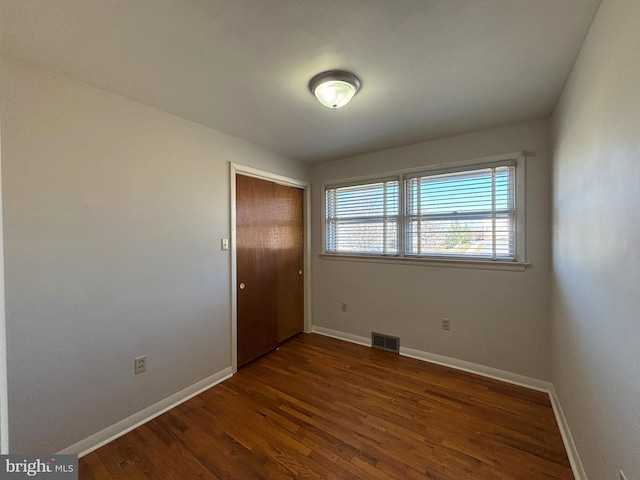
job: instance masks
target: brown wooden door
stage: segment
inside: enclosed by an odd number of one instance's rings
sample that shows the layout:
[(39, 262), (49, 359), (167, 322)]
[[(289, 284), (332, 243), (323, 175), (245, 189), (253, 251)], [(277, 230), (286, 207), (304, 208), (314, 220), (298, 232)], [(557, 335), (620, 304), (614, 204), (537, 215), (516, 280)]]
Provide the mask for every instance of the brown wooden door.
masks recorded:
[(303, 330), (303, 225), (302, 190), (251, 177), (236, 175), (236, 221), (237, 303), (237, 364), (241, 366), (277, 347), (278, 343)]
[(278, 269), (277, 282), (277, 307), (278, 329), (278, 341), (281, 342), (302, 331), (304, 314), (303, 281), (303, 193), (301, 189), (274, 184), (274, 188), (277, 205), (275, 219), (280, 240), (276, 253)]

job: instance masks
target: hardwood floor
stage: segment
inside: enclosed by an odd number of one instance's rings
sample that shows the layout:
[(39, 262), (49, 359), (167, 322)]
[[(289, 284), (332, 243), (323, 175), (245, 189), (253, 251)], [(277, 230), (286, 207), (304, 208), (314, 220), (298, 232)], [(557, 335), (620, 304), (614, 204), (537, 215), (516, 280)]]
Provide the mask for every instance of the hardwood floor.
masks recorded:
[(495, 479), (573, 479), (571, 470), (547, 394), (314, 334), (300, 334), (271, 353), (244, 367), (233, 377), (79, 460), (80, 479), (341, 479), (430, 479), (434, 480)]

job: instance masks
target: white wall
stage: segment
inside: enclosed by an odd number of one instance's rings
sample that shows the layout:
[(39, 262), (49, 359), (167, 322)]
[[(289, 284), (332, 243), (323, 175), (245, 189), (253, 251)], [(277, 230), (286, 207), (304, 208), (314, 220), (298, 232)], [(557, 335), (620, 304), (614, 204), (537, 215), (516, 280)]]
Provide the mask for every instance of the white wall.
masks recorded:
[[(0, 454), (4, 454), (8, 453), (8, 408), (7, 385), (6, 343), (6, 326), (5, 303), (4, 261), (4, 243), (2, 213), (2, 206), (1, 163), (2, 153), (0, 147)], [(0, 144), (1, 146), (2, 114), (2, 92), (0, 89)], [(0, 58), (0, 77), (4, 67)]]
[(636, 0), (603, 0), (553, 117), (553, 308), (553, 380), (588, 477), (597, 480), (618, 479), (618, 470), (623, 469), (629, 480), (640, 479), (640, 140), (640, 3)]
[[(14, 61), (8, 61), (2, 79), (2, 158), (4, 201), (10, 451), (25, 453), (56, 452), (231, 365), (230, 332), (230, 253), (220, 251), (220, 238), (230, 237), (229, 161), (307, 180), (309, 168), (234, 138), (75, 81)], [(147, 355), (147, 373), (133, 376), (133, 357)]]
[[(447, 356), (544, 380), (550, 377), (549, 343), (550, 339), (550, 178), (549, 125), (547, 119), (533, 122), (477, 132), (312, 166), (313, 210), (313, 325), (365, 337), (374, 331), (400, 336), (402, 346)], [(407, 265), (345, 262), (318, 258), (322, 248), (321, 213), (323, 181), (364, 175), (426, 165), (526, 150), (537, 154), (527, 160), (527, 260), (533, 265), (524, 272), (496, 271)], [(441, 330), (441, 317), (451, 318), (451, 332)], [(341, 312), (341, 302), (348, 303), (348, 312)]]

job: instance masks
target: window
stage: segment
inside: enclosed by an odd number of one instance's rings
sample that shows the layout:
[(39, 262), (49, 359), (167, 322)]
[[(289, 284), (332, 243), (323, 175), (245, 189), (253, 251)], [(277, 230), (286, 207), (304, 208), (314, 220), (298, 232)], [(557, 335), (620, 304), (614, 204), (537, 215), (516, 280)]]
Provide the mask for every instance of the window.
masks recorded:
[(410, 256), (435, 256), (515, 260), (515, 205), (514, 192), (515, 166), (501, 165), (450, 173), (422, 174), (405, 178), (405, 255)]
[(325, 185), (325, 254), (336, 255), (395, 257), (402, 259), (421, 259), (480, 260), (511, 262), (524, 260), (524, 154), (515, 154), (478, 161), (453, 164), (442, 167), (401, 172), (388, 177)]
[(398, 255), (399, 187), (398, 179), (388, 179), (370, 183), (342, 186), (326, 189), (326, 251), (333, 253), (386, 254)]

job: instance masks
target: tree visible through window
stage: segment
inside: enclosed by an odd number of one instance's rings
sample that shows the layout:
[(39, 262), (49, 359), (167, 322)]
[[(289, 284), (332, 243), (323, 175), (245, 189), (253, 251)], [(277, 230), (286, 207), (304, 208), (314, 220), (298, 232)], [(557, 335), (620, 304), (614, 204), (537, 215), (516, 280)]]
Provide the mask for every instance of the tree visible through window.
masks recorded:
[(411, 177), (405, 180), (405, 255), (410, 256), (454, 256), (499, 259), (515, 259), (515, 166), (505, 165), (467, 171)]
[(517, 235), (523, 235), (518, 230), (516, 196), (516, 184), (517, 160), (513, 159), (478, 165), (470, 165), (443, 170), (415, 172), (367, 182), (346, 183), (325, 187), (325, 253), (336, 254), (392, 256), (414, 258), (463, 258), (511, 261), (517, 259)]

